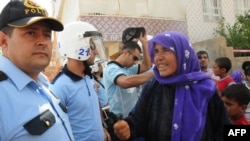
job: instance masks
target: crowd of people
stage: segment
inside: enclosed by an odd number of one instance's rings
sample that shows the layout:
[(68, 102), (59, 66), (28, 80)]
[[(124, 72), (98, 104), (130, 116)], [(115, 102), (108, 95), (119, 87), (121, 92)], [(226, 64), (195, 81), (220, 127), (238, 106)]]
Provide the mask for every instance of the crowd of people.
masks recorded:
[[(83, 21), (74, 21), (64, 25), (56, 19), (48, 16), (46, 10), (35, 3), (22, 1), (10, 1), (4, 8), (0, 15), (0, 45), (3, 53), (0, 57), (0, 141), (40, 141), (49, 140), (72, 141), (118, 141), (122, 140), (141, 141), (222, 141), (224, 137), (223, 132), (224, 125), (249, 125), (250, 111), (249, 103), (250, 99), (250, 61), (243, 62), (241, 69), (234, 70), (232, 74), (229, 73), (232, 67), (232, 63), (229, 57), (219, 57), (214, 59), (212, 69), (208, 65), (211, 59), (205, 50), (195, 51), (186, 35), (176, 31), (163, 31), (148, 39), (146, 29), (142, 27), (127, 27), (122, 34), (122, 46), (119, 57), (110, 61), (105, 51), (102, 35), (93, 25)], [(49, 65), (52, 54), (52, 31), (58, 31), (58, 49), (61, 57), (67, 60), (53, 80), (49, 81), (43, 73), (44, 69)]]

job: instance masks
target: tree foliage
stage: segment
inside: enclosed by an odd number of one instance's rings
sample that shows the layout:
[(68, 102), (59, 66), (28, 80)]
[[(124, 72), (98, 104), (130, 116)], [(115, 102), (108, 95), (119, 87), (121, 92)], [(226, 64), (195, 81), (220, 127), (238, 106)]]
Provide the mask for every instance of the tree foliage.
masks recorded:
[(225, 37), (227, 42), (227, 46), (231, 46), (235, 48), (236, 49), (250, 49), (250, 16), (249, 12), (242, 15), (238, 16), (236, 22), (232, 25), (231, 25), (228, 23), (226, 23), (224, 18), (221, 19), (218, 27), (214, 29), (214, 35), (217, 36), (221, 36)]

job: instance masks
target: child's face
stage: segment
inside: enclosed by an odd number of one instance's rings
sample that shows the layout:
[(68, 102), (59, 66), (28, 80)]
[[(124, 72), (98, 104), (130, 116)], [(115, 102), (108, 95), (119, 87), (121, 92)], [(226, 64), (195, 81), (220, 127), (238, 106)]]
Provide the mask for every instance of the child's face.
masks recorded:
[(245, 112), (247, 106), (245, 105), (239, 105), (237, 101), (234, 100), (236, 99), (231, 99), (227, 98), (224, 96), (222, 97), (221, 97), (227, 110), (227, 112), (231, 120), (237, 120), (243, 116)]
[(247, 81), (250, 82), (250, 74), (246, 76)]
[(220, 76), (220, 69), (217, 63), (214, 63), (213, 66), (213, 71), (216, 76)]
[(214, 61), (213, 67), (213, 71), (215, 75), (221, 77), (226, 73), (224, 68), (220, 68), (218, 64), (215, 62)]

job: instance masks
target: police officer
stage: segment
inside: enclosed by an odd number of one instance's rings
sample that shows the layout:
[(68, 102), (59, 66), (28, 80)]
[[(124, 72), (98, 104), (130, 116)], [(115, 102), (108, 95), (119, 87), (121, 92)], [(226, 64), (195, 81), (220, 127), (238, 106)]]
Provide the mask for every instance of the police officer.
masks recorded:
[(94, 88), (90, 66), (94, 64), (94, 61), (96, 57), (106, 61), (106, 55), (101, 33), (98, 32), (96, 28), (92, 25), (86, 22), (80, 21), (74, 21), (65, 25), (65, 29), (58, 34), (58, 48), (61, 56), (67, 58), (67, 63), (63, 67), (61, 71), (52, 81), (52, 85), (50, 85), (51, 90), (61, 99), (62, 103), (68, 107), (68, 111), (69, 119), (71, 124), (74, 137), (76, 141), (99, 141), (110, 140), (109, 134), (102, 126), (102, 120), (100, 111), (100, 107), (97, 95)]
[(25, 0), (23, 1), (11, 1), (5, 6), (0, 15), (0, 44), (3, 54), (0, 58), (0, 130), (0, 141), (53, 141), (57, 140), (64, 141), (72, 141), (74, 139), (67, 115), (67, 108), (63, 106), (60, 102), (48, 89), (48, 82), (42, 73), (42, 72), (49, 63), (51, 58), (52, 51), (51, 30), (58, 31), (64, 30), (62, 23), (55, 19), (48, 16), (46, 10), (30, 0)]

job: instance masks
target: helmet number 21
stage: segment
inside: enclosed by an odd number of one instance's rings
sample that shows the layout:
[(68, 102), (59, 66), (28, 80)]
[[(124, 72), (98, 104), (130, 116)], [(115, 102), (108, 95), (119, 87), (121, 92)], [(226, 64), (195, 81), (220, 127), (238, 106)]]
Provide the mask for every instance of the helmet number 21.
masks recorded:
[[(90, 54), (90, 50), (88, 49), (86, 50), (82, 48), (79, 50), (79, 55), (82, 56), (86, 56), (84, 55), (89, 56)], [(86, 54), (85, 55), (85, 53), (86, 53)]]

